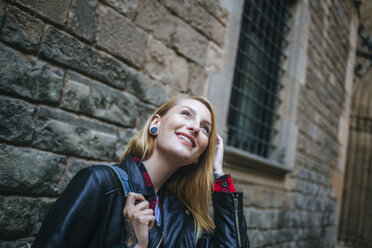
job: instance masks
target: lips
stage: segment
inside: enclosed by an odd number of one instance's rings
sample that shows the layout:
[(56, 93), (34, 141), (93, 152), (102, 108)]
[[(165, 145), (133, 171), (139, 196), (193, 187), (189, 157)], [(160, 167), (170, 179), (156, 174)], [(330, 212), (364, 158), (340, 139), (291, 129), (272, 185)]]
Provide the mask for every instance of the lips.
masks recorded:
[(182, 132), (176, 132), (176, 135), (181, 139), (191, 146), (194, 147), (196, 146), (195, 140), (194, 137), (193, 137), (189, 134)]

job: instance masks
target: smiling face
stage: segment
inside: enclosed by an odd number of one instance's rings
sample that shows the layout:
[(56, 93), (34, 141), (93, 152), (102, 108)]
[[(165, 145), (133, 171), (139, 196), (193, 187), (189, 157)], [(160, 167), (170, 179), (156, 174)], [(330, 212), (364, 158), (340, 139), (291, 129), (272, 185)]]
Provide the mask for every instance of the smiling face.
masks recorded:
[(186, 99), (178, 102), (162, 116), (156, 115), (155, 116), (151, 123), (151, 127), (158, 127), (159, 131), (155, 140), (155, 148), (156, 152), (165, 154), (171, 159), (176, 162), (181, 166), (185, 165), (189, 165), (193, 163), (197, 163), (200, 156), (204, 152), (208, 145), (212, 127), (211, 123), (212, 121), (211, 114), (208, 108), (204, 104), (197, 100), (191, 99)]

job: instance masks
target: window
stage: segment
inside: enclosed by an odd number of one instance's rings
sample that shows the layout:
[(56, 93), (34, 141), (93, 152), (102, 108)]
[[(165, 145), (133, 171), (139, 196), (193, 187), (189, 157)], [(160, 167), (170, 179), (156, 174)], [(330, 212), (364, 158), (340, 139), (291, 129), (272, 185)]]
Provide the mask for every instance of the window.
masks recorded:
[(285, 56), (283, 52), (288, 43), (285, 38), (290, 28), (286, 25), (289, 14), (286, 0), (246, 0), (244, 6), (243, 14), (241, 25), (240, 36), (236, 60), (234, 76), (231, 92), (227, 123), (228, 134), (227, 145), (228, 145), (264, 158), (269, 158), (271, 151), (275, 148), (272, 141), (275, 132), (274, 123), (279, 117), (276, 110), (279, 100), (278, 95), (278, 91), (281, 87), (279, 79), (283, 72), (281, 65)]

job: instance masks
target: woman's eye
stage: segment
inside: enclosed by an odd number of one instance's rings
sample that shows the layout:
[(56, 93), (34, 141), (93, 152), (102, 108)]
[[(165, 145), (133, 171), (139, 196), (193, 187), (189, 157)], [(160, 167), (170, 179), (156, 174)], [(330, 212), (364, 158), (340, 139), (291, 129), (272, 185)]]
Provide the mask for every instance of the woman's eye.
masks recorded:
[(191, 114), (187, 111), (183, 111), (182, 114), (183, 115), (187, 117), (191, 117)]
[(209, 133), (209, 128), (208, 127), (203, 125), (201, 128), (204, 129), (206, 133)]

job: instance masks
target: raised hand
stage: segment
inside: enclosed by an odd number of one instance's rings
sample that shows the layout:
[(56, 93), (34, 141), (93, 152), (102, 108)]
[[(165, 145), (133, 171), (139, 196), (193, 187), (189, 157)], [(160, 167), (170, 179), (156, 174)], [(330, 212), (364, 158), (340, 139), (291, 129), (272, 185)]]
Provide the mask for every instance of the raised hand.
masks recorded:
[(218, 176), (224, 175), (223, 168), (223, 159), (224, 147), (223, 140), (220, 135), (217, 134), (217, 142), (215, 155), (214, 162), (214, 173), (217, 177)]
[[(128, 247), (134, 247), (138, 248), (143, 247), (147, 247), (149, 240), (148, 235), (149, 231), (153, 226), (155, 222), (155, 218), (153, 210), (149, 206), (149, 202), (141, 195), (136, 193), (130, 192), (128, 195), (125, 206), (123, 212), (127, 234), (127, 238), (126, 243)], [(135, 204), (137, 200), (140, 203)]]

